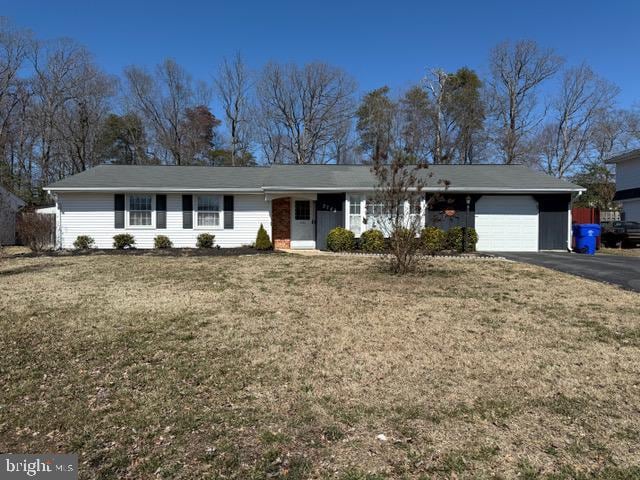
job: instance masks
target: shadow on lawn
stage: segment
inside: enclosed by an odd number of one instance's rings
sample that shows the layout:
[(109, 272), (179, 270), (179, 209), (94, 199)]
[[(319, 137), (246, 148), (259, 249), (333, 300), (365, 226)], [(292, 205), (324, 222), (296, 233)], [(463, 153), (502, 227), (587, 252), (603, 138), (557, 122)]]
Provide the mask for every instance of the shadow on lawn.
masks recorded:
[(31, 273), (40, 272), (52, 268), (58, 268), (63, 267), (69, 265), (65, 263), (63, 264), (57, 263), (41, 263), (43, 264), (32, 265), (28, 265), (2, 270), (0, 270), (0, 277), (4, 277), (23, 274), (26, 273)]

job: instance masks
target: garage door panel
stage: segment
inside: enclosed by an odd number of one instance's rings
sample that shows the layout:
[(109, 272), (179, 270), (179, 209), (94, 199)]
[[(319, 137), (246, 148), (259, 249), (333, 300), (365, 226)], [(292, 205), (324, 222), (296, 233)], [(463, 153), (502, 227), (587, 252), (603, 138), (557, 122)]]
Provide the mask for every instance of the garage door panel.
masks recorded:
[(530, 196), (494, 196), (484, 195), (476, 202), (475, 227), (479, 237), (477, 247), (478, 251), (538, 251), (538, 206), (534, 198)]

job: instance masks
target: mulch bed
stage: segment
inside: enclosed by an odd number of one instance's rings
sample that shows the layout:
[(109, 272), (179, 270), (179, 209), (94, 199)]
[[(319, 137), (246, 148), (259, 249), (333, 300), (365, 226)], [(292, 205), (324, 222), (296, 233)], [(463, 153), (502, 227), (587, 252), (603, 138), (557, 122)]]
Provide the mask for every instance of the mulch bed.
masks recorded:
[[(436, 254), (424, 254), (418, 253), (415, 257), (422, 258), (492, 258), (496, 258), (496, 256), (491, 254), (474, 252), (463, 253), (457, 252), (450, 252), (444, 251)], [(350, 252), (336, 252), (333, 254), (340, 256), (355, 256), (378, 257), (385, 257), (391, 254), (387, 252), (379, 253), (370, 253), (358, 251), (354, 251)]]
[(275, 254), (282, 253), (274, 250), (259, 250), (246, 246), (248, 247), (226, 248), (178, 248), (156, 249), (103, 249), (73, 250), (57, 250), (45, 251), (38, 253), (29, 252), (10, 255), (5, 255), (4, 258), (58, 257), (107, 255), (118, 256), (155, 256), (178, 257), (226, 257), (248, 255), (256, 255)]

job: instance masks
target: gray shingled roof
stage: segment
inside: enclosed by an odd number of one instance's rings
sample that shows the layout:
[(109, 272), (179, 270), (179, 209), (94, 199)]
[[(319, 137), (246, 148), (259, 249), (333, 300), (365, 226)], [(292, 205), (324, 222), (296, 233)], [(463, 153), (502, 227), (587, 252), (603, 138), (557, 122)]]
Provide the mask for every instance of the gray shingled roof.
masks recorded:
[(629, 150), (618, 154), (607, 159), (605, 163), (609, 164), (613, 164), (624, 161), (633, 159), (640, 158), (640, 149), (632, 149), (634, 150)]
[(49, 190), (81, 189), (114, 190), (189, 190), (208, 189), (247, 190), (262, 191), (262, 187), (266, 181), (270, 169), (263, 167), (215, 167), (193, 166), (165, 166), (101, 165), (61, 180), (45, 188)]
[[(328, 191), (371, 190), (376, 186), (376, 180), (369, 167), (356, 165), (277, 165), (269, 167), (227, 167), (102, 165), (66, 178), (47, 187), (50, 191), (79, 190), (123, 191), (200, 191), (204, 190), (273, 192), (282, 191), (302, 191), (307, 190)], [(440, 180), (448, 180), (450, 191), (501, 192), (516, 191), (577, 191), (583, 189), (579, 186), (530, 169), (519, 165), (433, 165), (421, 171), (423, 175), (431, 175), (427, 180), (428, 190), (442, 189)]]

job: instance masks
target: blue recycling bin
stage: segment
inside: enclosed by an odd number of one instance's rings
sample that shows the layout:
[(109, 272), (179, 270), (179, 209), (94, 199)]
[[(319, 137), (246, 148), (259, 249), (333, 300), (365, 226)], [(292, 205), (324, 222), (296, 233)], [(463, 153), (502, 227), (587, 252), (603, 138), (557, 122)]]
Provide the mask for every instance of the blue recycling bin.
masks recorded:
[(601, 228), (599, 224), (574, 224), (572, 228), (575, 241), (575, 252), (591, 255), (595, 255), (596, 251), (596, 239), (601, 233)]

